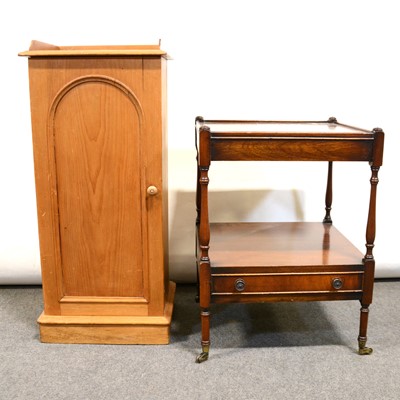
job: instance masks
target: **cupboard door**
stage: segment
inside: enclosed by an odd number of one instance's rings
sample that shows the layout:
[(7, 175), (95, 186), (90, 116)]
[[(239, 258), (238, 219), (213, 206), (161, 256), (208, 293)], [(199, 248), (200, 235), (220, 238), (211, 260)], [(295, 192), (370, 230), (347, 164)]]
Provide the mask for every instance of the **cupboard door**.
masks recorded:
[(73, 85), (62, 93), (53, 105), (50, 120), (50, 134), (54, 141), (54, 154), (57, 189), (57, 202), (59, 220), (60, 256), (63, 281), (64, 296), (144, 297), (143, 266), (143, 245), (141, 209), (142, 194), (140, 177), (141, 159), (140, 143), (141, 115), (131, 98), (110, 80), (104, 79), (88, 79)]

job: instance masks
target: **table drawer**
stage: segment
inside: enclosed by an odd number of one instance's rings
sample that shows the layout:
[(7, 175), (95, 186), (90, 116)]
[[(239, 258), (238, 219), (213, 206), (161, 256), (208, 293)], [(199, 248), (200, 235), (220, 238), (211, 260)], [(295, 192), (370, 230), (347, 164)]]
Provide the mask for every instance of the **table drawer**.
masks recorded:
[(214, 274), (212, 277), (212, 290), (213, 294), (259, 294), (300, 293), (354, 292), (358, 292), (362, 290), (362, 281), (363, 273), (358, 272), (338, 273), (300, 273), (268, 274)]

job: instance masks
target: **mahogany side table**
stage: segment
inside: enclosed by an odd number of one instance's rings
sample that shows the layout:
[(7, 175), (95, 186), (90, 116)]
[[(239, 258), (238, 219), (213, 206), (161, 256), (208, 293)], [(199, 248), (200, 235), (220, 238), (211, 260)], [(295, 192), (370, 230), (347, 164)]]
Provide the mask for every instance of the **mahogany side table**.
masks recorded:
[[(339, 123), (334, 117), (326, 121), (244, 121), (208, 120), (196, 117), (196, 139), (198, 168), (197, 191), (197, 243), (196, 254), (202, 330), (202, 353), (197, 357), (197, 362), (208, 360), (210, 341), (210, 303), (352, 300), (359, 300), (361, 304), (360, 323), (358, 340), (359, 354), (370, 354), (373, 350), (366, 346), (369, 305), (372, 301), (375, 263), (374, 255), (376, 195), (379, 168), (382, 164), (384, 137), (383, 129), (366, 130)], [(209, 170), (213, 161), (327, 161), (328, 173), (325, 201), (325, 215), (322, 222), (305, 222), (213, 223), (209, 221), (208, 196)], [(369, 163), (371, 170), (369, 208), (366, 227), (366, 252), (363, 254), (333, 226), (331, 216), (332, 192), (332, 162), (361, 161)]]

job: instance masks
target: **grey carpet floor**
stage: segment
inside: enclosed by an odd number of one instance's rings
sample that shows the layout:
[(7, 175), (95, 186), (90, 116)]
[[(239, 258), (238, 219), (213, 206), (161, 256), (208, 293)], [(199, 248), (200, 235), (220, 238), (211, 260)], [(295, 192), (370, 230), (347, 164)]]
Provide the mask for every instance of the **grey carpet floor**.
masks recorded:
[(36, 320), (42, 310), (42, 293), (40, 287), (0, 287), (0, 400), (29, 399), (75, 400), (172, 399), (306, 399), (348, 399), (355, 400), (400, 399), (400, 349), (399, 344), (400, 312), (400, 280), (376, 281), (374, 301), (371, 307), (368, 337), (368, 344), (375, 349), (371, 356), (356, 355), (359, 311), (359, 302), (336, 302), (216, 305), (212, 307), (211, 349), (209, 361), (197, 365), (194, 360), (200, 349), (200, 326), (197, 305), (194, 301), (195, 289), (194, 285), (178, 285), (171, 331), (171, 344), (162, 346), (115, 345), (76, 345), (44, 344), (40, 342)]

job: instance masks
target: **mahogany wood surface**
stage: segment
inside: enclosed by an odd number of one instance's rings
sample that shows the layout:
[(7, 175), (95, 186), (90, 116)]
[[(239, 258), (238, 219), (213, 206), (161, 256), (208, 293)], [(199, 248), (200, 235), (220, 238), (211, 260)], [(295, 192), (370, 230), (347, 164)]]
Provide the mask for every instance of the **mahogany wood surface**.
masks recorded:
[(363, 267), (363, 254), (333, 226), (328, 224), (307, 222), (286, 222), (278, 223), (211, 223), (211, 239), (209, 255), (213, 268), (223, 269), (225, 267), (239, 268), (244, 267), (295, 267), (299, 270), (312, 266), (326, 267), (347, 265)]
[[(210, 342), (210, 308), (211, 303), (285, 301), (359, 300), (361, 304), (359, 341), (359, 354), (370, 354), (373, 350), (366, 347), (366, 338), (369, 306), (372, 300), (375, 261), (372, 252), (375, 238), (376, 196), (379, 169), (382, 164), (384, 136), (382, 129), (367, 130), (339, 123), (334, 117), (324, 121), (250, 121), (208, 120), (196, 117), (196, 139), (198, 170), (197, 199), (197, 226), (198, 248), (196, 254), (197, 260), (202, 328), (202, 351), (196, 362), (203, 362), (208, 358)], [(214, 223), (209, 221), (208, 206), (208, 172), (214, 161), (328, 161), (328, 175), (325, 192), (325, 216), (322, 223), (309, 222), (261, 223)], [(369, 208), (366, 227), (366, 251), (364, 255), (332, 225), (331, 210), (333, 195), (333, 161), (367, 161), (371, 168)]]

